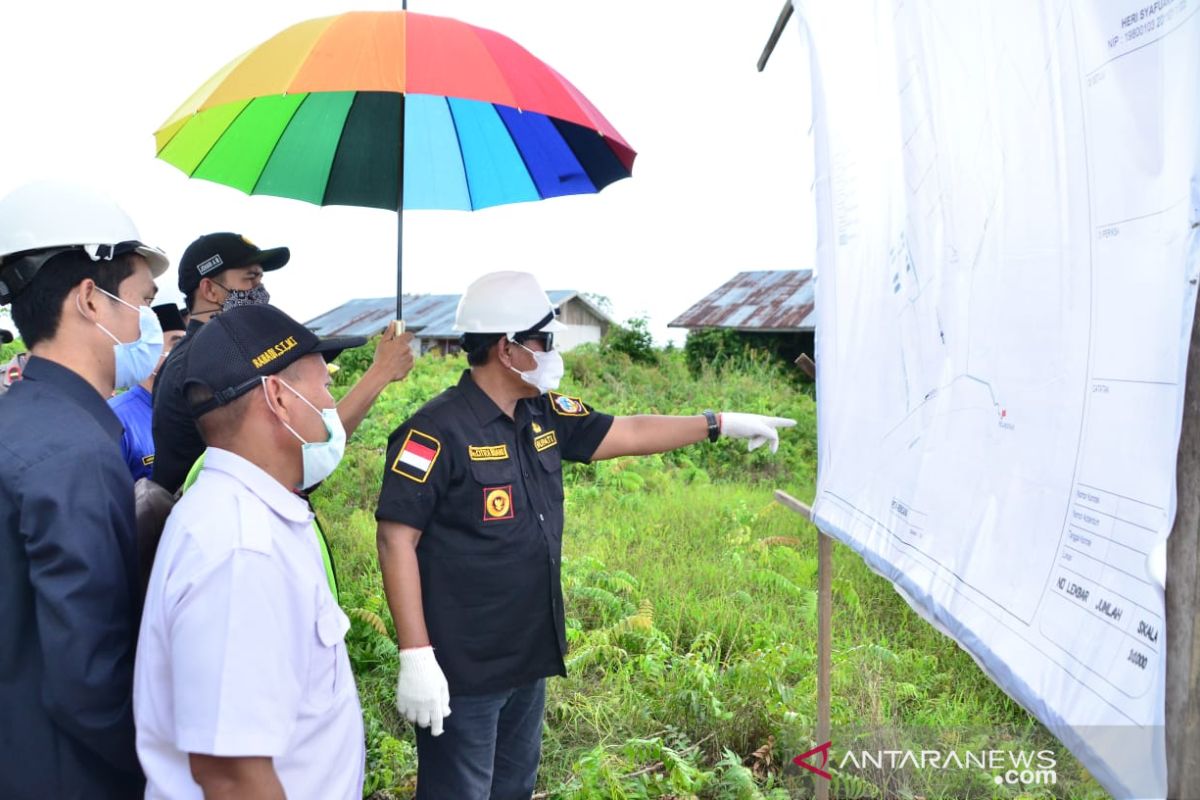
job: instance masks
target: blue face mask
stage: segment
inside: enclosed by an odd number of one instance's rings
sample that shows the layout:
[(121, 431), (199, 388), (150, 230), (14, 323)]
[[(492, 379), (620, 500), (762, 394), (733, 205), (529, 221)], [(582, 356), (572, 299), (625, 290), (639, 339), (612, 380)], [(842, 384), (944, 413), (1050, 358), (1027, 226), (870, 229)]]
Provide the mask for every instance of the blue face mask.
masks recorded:
[[(279, 379), (281, 383), (322, 418), (328, 438), (323, 442), (308, 442), (283, 420), (279, 420), (302, 444), (302, 469), (303, 475), (299, 489), (309, 489), (327, 478), (336, 468), (343, 457), (346, 444), (346, 433), (336, 407), (325, 409), (318, 409), (285, 381)], [(266, 377), (262, 382), (266, 394)], [(268, 393), (266, 402), (271, 406)]]
[[(162, 329), (155, 313), (149, 306), (134, 306), (106, 291), (97, 287), (99, 291), (121, 304), (134, 311), (139, 315), (139, 338), (133, 342), (123, 343), (102, 325), (94, 323), (114, 341), (115, 371), (114, 388), (127, 389), (140, 383), (152, 374), (160, 356), (164, 339)], [(76, 295), (77, 309), (79, 302)]]

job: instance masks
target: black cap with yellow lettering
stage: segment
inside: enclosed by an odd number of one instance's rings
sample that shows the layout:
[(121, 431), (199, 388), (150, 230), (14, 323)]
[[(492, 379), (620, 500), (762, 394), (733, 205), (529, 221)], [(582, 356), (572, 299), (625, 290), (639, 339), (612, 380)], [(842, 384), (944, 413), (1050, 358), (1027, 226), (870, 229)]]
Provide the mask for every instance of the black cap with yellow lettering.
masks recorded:
[(268, 305), (251, 305), (233, 308), (213, 318), (192, 335), (194, 339), (187, 349), (184, 382), (193, 414), (197, 417), (231, 402), (259, 384), (261, 377), (276, 374), (305, 355), (316, 353), (322, 354), (327, 362), (332, 361), (343, 350), (363, 345), (368, 340), (360, 336), (342, 336), (321, 338), (279, 309)]

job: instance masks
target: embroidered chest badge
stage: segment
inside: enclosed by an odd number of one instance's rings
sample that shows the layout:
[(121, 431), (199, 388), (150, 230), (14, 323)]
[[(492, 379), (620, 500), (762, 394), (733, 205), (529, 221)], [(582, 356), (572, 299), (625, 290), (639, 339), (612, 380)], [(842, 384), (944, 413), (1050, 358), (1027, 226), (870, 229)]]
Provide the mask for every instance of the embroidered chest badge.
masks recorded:
[(483, 488), (483, 521), (488, 522), (511, 519), (515, 516), (512, 498), (512, 490), (511, 485)]

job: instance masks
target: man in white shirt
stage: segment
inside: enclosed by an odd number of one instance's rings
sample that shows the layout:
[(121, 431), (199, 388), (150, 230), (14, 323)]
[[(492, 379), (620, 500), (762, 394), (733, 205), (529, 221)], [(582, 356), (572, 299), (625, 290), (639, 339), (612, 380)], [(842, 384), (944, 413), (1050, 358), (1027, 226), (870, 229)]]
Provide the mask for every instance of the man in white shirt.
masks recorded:
[(208, 446), (202, 474), (172, 510), (157, 552), (146, 598), (135, 668), (134, 703), (138, 754), (148, 779), (147, 798), (308, 798), (358, 800), (362, 796), (365, 750), (360, 706), (343, 639), (350, 623), (331, 594), (306, 502), (298, 493), (325, 479), (340, 459), (346, 439), (330, 393), (326, 362), (343, 349), (366, 343), (361, 337), (319, 338), (274, 306), (238, 307), (218, 316), (196, 333), (187, 361), (187, 395)]

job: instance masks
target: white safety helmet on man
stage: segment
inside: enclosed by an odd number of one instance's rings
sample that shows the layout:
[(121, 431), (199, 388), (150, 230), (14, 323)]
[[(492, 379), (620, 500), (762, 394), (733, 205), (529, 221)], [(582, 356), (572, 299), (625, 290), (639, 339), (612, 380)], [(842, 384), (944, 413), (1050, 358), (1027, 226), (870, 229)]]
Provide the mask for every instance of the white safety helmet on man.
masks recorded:
[(162, 250), (142, 243), (139, 233), (128, 215), (108, 197), (77, 185), (61, 181), (43, 180), (23, 185), (0, 199), (0, 305), (11, 303), (13, 298), (31, 283), (38, 271), (53, 257), (67, 250), (80, 249), (94, 261), (110, 260), (125, 253), (136, 252), (147, 260), (153, 277), (157, 278), (165, 272), (169, 262)]
[(461, 298), (457, 309), (454, 330), (466, 334), (505, 334), (511, 340), (523, 333), (549, 333), (566, 330), (566, 326), (556, 319), (555, 308), (532, 274), (518, 271), (499, 271), (484, 275), (469, 285)]

